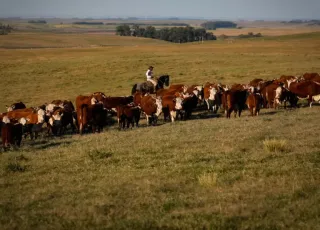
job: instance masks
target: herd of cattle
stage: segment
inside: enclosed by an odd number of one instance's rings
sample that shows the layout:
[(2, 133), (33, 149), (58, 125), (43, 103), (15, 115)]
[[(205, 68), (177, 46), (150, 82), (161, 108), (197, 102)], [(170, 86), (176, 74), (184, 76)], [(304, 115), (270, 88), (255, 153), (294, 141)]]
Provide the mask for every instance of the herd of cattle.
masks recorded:
[(173, 122), (177, 119), (185, 120), (190, 118), (191, 114), (194, 110), (211, 110), (216, 114), (221, 107), (225, 110), (226, 117), (230, 118), (232, 112), (240, 117), (243, 109), (248, 108), (253, 116), (258, 115), (261, 108), (276, 108), (283, 103), (285, 108), (288, 101), (291, 107), (297, 107), (298, 98), (307, 98), (310, 108), (314, 101), (320, 101), (320, 77), (318, 73), (305, 73), (302, 77), (285, 76), (272, 80), (255, 79), (246, 84), (235, 84), (231, 86), (209, 82), (204, 85), (193, 85), (189, 86), (182, 84), (171, 85), (167, 88), (158, 89), (154, 95), (147, 92), (135, 91), (132, 96), (118, 97), (110, 97), (101, 92), (96, 92), (89, 96), (78, 95), (75, 102), (76, 108), (69, 100), (55, 100), (50, 103), (37, 107), (26, 108), (25, 103), (19, 102), (7, 107), (7, 112), (0, 113), (2, 145), (5, 150), (11, 146), (20, 146), (22, 135), (26, 138), (29, 134), (32, 139), (37, 137), (39, 132), (45, 130), (48, 135), (63, 135), (70, 126), (72, 133), (99, 132), (108, 124), (108, 115), (117, 116), (119, 128), (138, 126), (141, 114), (145, 116), (148, 124), (156, 124), (159, 116), (162, 112), (165, 121), (169, 120)]

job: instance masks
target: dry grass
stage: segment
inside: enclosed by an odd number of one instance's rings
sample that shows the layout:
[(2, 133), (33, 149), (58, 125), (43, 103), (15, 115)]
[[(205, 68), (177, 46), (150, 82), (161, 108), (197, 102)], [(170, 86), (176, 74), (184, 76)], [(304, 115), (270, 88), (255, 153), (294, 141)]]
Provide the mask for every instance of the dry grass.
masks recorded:
[(297, 27), (291, 26), (293, 27), (280, 27), (276, 28), (270, 27), (251, 27), (239, 29), (227, 29), (223, 28), (211, 31), (213, 33), (217, 36), (219, 36), (223, 34), (229, 36), (237, 36), (241, 34), (247, 34), (250, 32), (255, 33), (253, 34), (260, 33), (264, 36), (278, 36), (289, 35), (307, 33), (316, 32), (320, 32), (320, 26), (316, 26), (312, 27), (312, 26), (301, 27)]
[(285, 140), (271, 139), (267, 139), (263, 141), (263, 145), (265, 150), (269, 152), (285, 152), (289, 150), (288, 147), (287, 141)]
[[(154, 127), (145, 127), (145, 120), (141, 120), (142, 128), (119, 132), (115, 126), (107, 127), (102, 134), (78, 136), (67, 135), (61, 138), (41, 139), (34, 142), (24, 141), (21, 150), (0, 153), (0, 229), (155, 229), (159, 228), (178, 229), (319, 229), (320, 175), (320, 152), (318, 118), (320, 106), (292, 110), (261, 110), (261, 116), (252, 118), (246, 111), (240, 119), (211, 118), (205, 113), (185, 122), (167, 123)], [(155, 66), (155, 73), (169, 73), (173, 82), (203, 83), (207, 81), (234, 82), (245, 82), (256, 77), (269, 79), (285, 74), (299, 74), (311, 71), (320, 72), (320, 44), (319, 33), (262, 40), (244, 40), (231, 44), (222, 41), (180, 45), (150, 43), (136, 47), (124, 46), (97, 48), (74, 48), (18, 50), (1, 50), (0, 75), (1, 79), (0, 106), (4, 111), (4, 105), (19, 100), (26, 102), (28, 106), (41, 104), (54, 99), (74, 99), (76, 95), (99, 91), (112, 95), (128, 95), (132, 84), (143, 80), (146, 67), (151, 64)], [(285, 139), (291, 149), (285, 154), (266, 154), (261, 144), (267, 138), (279, 140)], [(24, 171), (13, 173), (8, 166), (15, 171), (14, 162), (24, 167)], [(117, 38), (119, 43), (128, 41)], [(139, 40), (131, 40), (138, 45)]]
[(203, 173), (199, 176), (198, 177), (199, 184), (206, 187), (211, 187), (216, 186), (217, 182), (217, 174), (215, 173), (205, 172), (207, 173)]

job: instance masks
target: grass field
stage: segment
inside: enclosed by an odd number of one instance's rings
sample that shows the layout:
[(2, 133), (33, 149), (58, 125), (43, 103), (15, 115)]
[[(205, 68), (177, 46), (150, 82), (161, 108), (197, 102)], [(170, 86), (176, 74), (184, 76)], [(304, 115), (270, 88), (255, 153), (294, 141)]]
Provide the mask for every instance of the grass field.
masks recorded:
[[(176, 229), (319, 229), (320, 203), (320, 181), (319, 106), (290, 110), (262, 110), (260, 117), (252, 118), (246, 110), (241, 118), (227, 120), (222, 117), (214, 117), (206, 113), (194, 116), (192, 120), (171, 124), (162, 122), (156, 127), (145, 127), (145, 120), (141, 120), (142, 128), (119, 132), (115, 126), (107, 127), (102, 134), (78, 136), (67, 135), (61, 138), (43, 138), (34, 142), (26, 141), (20, 150), (0, 153), (0, 229)], [(111, 96), (130, 94), (132, 85), (145, 79), (144, 73), (149, 65), (153, 65), (156, 75), (168, 73), (171, 77), (171, 83), (192, 83), (203, 84), (208, 81), (226, 83), (245, 83), (256, 77), (268, 79), (276, 78), (283, 74), (299, 75), (308, 72), (320, 72), (320, 33), (314, 33), (254, 39), (237, 40), (233, 43), (222, 41), (186, 44), (174, 44), (141, 38), (137, 39), (103, 35), (81, 34), (65, 35), (43, 33), (13, 34), (0, 37), (1, 56), (0, 69), (0, 107), (3, 112), (6, 104), (21, 100), (29, 106), (36, 106), (55, 99), (67, 99), (74, 100), (77, 95), (101, 91)], [(18, 46), (25, 49), (12, 49)]]
[(305, 33), (320, 32), (320, 26), (316, 26), (312, 27), (312, 26), (307, 27), (299, 26), (301, 27), (293, 26), (288, 26), (284, 27), (251, 27), (239, 29), (231, 29), (223, 28), (215, 30), (209, 31), (211, 32), (217, 36), (224, 35), (222, 34), (229, 36), (237, 36), (241, 34), (247, 34), (250, 32), (255, 33), (253, 34), (260, 33), (264, 36), (280, 36), (285, 35), (300, 34)]

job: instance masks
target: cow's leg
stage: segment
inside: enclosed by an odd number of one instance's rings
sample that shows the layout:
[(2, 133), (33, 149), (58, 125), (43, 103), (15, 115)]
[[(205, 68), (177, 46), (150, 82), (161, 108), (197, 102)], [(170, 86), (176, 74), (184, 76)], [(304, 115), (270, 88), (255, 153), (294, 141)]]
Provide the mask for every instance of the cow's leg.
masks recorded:
[(206, 101), (208, 112), (210, 109), (210, 107), (208, 99), (205, 99), (205, 103)]
[(170, 111), (171, 121), (172, 122), (174, 122), (176, 115), (176, 111)]
[(82, 135), (83, 133), (83, 126), (82, 122), (80, 122), (79, 129), (79, 134)]
[(308, 100), (308, 102), (311, 109), (312, 105), (313, 99), (311, 95), (309, 95)]

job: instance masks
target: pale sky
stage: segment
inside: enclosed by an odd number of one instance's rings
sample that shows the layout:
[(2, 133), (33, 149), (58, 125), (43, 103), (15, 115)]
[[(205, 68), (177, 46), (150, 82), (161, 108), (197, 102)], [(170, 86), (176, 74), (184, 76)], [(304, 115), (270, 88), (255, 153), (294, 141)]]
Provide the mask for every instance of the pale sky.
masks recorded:
[(62, 17), (66, 18), (77, 17), (81, 18), (88, 17), (98, 18), (115, 17), (185, 17), (216, 19), (270, 19), (274, 20), (297, 19), (320, 19), (320, 0), (0, 0), (0, 17)]

